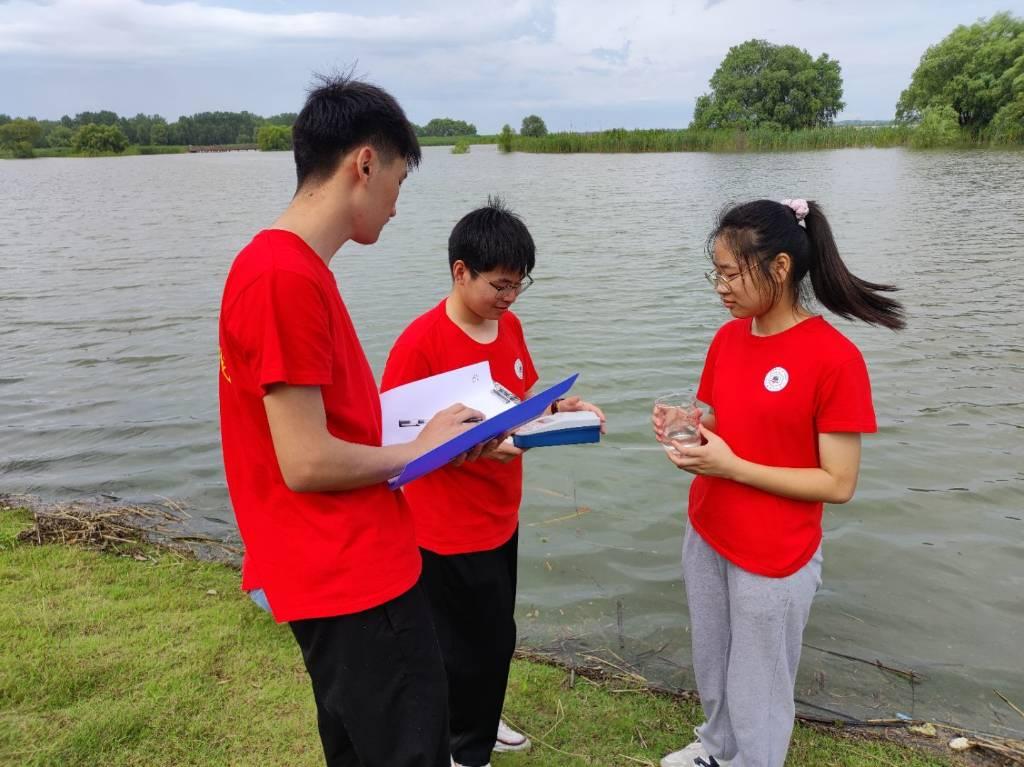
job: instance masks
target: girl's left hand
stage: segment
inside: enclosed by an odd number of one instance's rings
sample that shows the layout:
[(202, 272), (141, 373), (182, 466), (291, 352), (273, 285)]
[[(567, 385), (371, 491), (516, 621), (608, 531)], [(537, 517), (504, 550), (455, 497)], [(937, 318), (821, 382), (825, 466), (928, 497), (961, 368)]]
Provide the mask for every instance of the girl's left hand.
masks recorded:
[(699, 446), (686, 446), (676, 442), (672, 443), (677, 452), (666, 451), (668, 459), (679, 468), (692, 474), (726, 478), (731, 478), (739, 459), (725, 441), (701, 423), (699, 428), (702, 436), (707, 442)]
[(606, 434), (606, 420), (605, 416), (600, 408), (583, 400), (577, 396), (571, 396), (558, 402), (558, 412), (564, 412), (587, 411), (595, 413), (600, 419), (601, 423), (601, 433)]

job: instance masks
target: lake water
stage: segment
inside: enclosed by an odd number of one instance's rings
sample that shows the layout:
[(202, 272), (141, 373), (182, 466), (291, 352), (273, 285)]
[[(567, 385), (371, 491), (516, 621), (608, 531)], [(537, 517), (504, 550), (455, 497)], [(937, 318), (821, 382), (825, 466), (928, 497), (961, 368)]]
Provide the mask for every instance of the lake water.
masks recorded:
[[(403, 188), (398, 214), (373, 248), (346, 247), (331, 265), (378, 376), (391, 343), (409, 320), (438, 301), (448, 287), (446, 240), (454, 221), (498, 192), (526, 219), (538, 244), (537, 284), (516, 305), (544, 383), (579, 371), (577, 392), (605, 407), (610, 432), (602, 445), (530, 453), (522, 518), (519, 623), (522, 643), (539, 648), (609, 648), (663, 684), (693, 687), (679, 554), (689, 476), (672, 468), (648, 431), (650, 405), (657, 396), (696, 384), (708, 340), (727, 317), (704, 280), (703, 241), (721, 204), (760, 196), (816, 198), (827, 207), (843, 255), (858, 276), (901, 285), (911, 324), (903, 334), (837, 322), (862, 348), (871, 372), (881, 433), (866, 438), (858, 496), (849, 505), (827, 508), (824, 577), (807, 633), (797, 697), (809, 705), (879, 719), (902, 713), (966, 723), (995, 733), (1022, 733), (1024, 721), (993, 694), (993, 688), (1024, 705), (1024, 152), (855, 150), (783, 154), (499, 155), (493, 147), (475, 146), (467, 156), (432, 147)], [(55, 500), (110, 495), (136, 502), (172, 498), (187, 504), (197, 530), (229, 539), (236, 537), (223, 480), (217, 428), (217, 311), (224, 278), (235, 253), (288, 202), (294, 185), (289, 154), (232, 153), (83, 160), (55, 159), (0, 163), (0, 492), (27, 492)], [(842, 655), (914, 670), (924, 678), (918, 684)]]

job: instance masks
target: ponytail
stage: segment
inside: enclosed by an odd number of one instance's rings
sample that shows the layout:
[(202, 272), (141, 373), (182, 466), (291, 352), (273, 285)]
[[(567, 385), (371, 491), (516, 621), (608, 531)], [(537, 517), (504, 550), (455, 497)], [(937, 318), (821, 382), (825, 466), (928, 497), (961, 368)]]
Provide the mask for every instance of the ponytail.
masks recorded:
[[(795, 303), (799, 301), (801, 283), (808, 274), (813, 295), (825, 308), (846, 319), (855, 319), (896, 330), (905, 327), (904, 308), (898, 301), (881, 294), (898, 290), (894, 286), (865, 281), (852, 274), (841, 258), (829, 224), (821, 207), (815, 201), (787, 200), (781, 203), (770, 200), (758, 200), (725, 209), (707, 242), (708, 255), (713, 258), (715, 240), (722, 238), (744, 268), (750, 268), (775, 302), (788, 287)], [(786, 286), (781, 286), (772, 278), (771, 261), (780, 253), (788, 253), (793, 263)]]
[(829, 224), (821, 207), (815, 201), (808, 201), (808, 212), (804, 220), (807, 236), (810, 242), (810, 254), (809, 272), (813, 292), (818, 301), (832, 312), (847, 319), (855, 318), (871, 324), (879, 325), (895, 330), (903, 329), (905, 325), (903, 306), (897, 301), (881, 294), (898, 290), (892, 285), (869, 282), (857, 277), (850, 272), (841, 258)]

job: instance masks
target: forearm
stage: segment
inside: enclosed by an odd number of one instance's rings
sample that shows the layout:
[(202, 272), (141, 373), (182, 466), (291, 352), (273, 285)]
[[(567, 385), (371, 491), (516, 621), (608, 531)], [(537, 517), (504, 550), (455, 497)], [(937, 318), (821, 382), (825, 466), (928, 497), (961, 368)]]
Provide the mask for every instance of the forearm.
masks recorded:
[(276, 385), (263, 398), (274, 449), (283, 480), (289, 489), (298, 492), (323, 492), (353, 490), (382, 482), (400, 473), (406, 464), (424, 450), (420, 442), (384, 447), (352, 443), (335, 437), (328, 429), (320, 387)]
[(282, 472), (290, 489), (299, 492), (324, 492), (352, 490), (380, 483), (400, 474), (403, 468), (418, 455), (419, 451), (415, 443), (378, 447), (348, 442), (327, 435), (315, 440), (291, 460), (287, 470), (282, 466)]
[(845, 503), (852, 498), (856, 484), (856, 476), (850, 477), (832, 474), (821, 468), (792, 468), (776, 467), (758, 464), (737, 458), (735, 465), (728, 478), (740, 483), (745, 484), (768, 493), (800, 501), (840, 504)]

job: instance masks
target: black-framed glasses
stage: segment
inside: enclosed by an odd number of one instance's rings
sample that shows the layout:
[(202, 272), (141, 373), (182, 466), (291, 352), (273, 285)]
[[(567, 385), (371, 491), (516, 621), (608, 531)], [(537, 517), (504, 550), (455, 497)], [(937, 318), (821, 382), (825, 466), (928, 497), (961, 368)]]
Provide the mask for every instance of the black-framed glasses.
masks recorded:
[(490, 286), (495, 289), (498, 296), (516, 296), (520, 295), (524, 292), (534, 283), (534, 279), (530, 275), (526, 275), (522, 281), (518, 283), (507, 283), (501, 284), (489, 281), (487, 281)]

